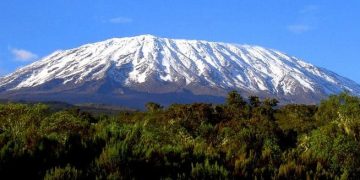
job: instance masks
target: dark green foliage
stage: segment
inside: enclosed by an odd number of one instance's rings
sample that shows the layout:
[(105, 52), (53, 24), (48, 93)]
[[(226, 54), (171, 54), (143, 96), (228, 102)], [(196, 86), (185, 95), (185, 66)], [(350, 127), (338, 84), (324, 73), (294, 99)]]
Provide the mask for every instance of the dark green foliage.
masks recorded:
[(303, 105), (291, 104), (282, 107), (278, 109), (275, 115), (275, 116), (280, 127), (282, 129), (285, 131), (294, 131), (299, 134), (305, 133), (309, 133), (309, 132), (317, 127), (320, 123), (316, 122), (315, 115), (317, 108), (315, 105), (311, 106), (312, 105)]
[(150, 102), (146, 104), (146, 107), (147, 111), (152, 112), (161, 110), (163, 107), (159, 104), (152, 102)]
[(250, 96), (249, 99), (250, 106), (255, 108), (260, 106), (261, 104), (260, 98), (256, 96)]
[(228, 94), (227, 104), (217, 105), (200, 103), (188, 104), (175, 104), (165, 108), (156, 103), (147, 103), (147, 112), (122, 112), (117, 115), (94, 116), (75, 108), (63, 111), (53, 112), (46, 105), (0, 104), (0, 179), (7, 179), (357, 179), (360, 175), (360, 99), (345, 93), (330, 97), (318, 106), (292, 104), (277, 108), (277, 99), (263, 99), (253, 96), (249, 97), (248, 104), (235, 90)]
[(230, 92), (229, 92), (226, 100), (226, 104), (229, 106), (232, 106), (240, 108), (246, 105), (246, 102), (245, 101), (237, 91), (232, 91)]
[(72, 180), (81, 179), (82, 177), (82, 172), (73, 167), (72, 167), (69, 165), (68, 165), (64, 168), (57, 167), (50, 170), (46, 172), (46, 174), (44, 178), (44, 180)]

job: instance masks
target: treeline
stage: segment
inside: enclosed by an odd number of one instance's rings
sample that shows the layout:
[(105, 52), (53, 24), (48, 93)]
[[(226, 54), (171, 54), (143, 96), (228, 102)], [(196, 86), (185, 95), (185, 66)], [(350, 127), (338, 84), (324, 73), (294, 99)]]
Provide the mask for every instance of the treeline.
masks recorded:
[(83, 112), (77, 109), (71, 109), (55, 112), (50, 111), (48, 106), (41, 104), (34, 105), (14, 104), (0, 104), (0, 179), (256, 179), (357, 179), (360, 175), (360, 99), (345, 93), (328, 97), (317, 106), (293, 104), (278, 107), (275, 99), (262, 100), (254, 96), (244, 99), (236, 92), (230, 92), (225, 104), (219, 105), (198, 103), (194, 104), (175, 104), (165, 108), (155, 103), (147, 103), (145, 112), (122, 112), (115, 116), (104, 115), (95, 117), (89, 113)]

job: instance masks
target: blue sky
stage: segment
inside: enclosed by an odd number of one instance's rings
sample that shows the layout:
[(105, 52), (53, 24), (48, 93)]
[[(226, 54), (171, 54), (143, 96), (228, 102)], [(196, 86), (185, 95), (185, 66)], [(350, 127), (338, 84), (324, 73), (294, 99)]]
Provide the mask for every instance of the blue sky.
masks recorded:
[(3, 75), (42, 57), (56, 50), (73, 48), (83, 44), (104, 40), (108, 38), (132, 36), (143, 34), (151, 34), (162, 37), (176, 38), (195, 39), (258, 45), (279, 50), (289, 54), (303, 59), (318, 66), (326, 68), (360, 83), (360, 59), (358, 55), (360, 51), (360, 0), (342, 0), (319, 0), (315, 1), (305, 0), (200, 0), (193, 1), (187, 0), (130, 0), (126, 1), (116, 0), (0, 0), (0, 75)]

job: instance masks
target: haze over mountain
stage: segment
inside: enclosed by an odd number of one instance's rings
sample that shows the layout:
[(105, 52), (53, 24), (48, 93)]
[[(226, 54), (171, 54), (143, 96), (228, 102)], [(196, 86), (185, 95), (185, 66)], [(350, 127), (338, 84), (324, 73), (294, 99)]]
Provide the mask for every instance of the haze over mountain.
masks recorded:
[(239, 90), (243, 96), (254, 95), (262, 97), (274, 97), (285, 103), (291, 102), (302, 103), (316, 103), (323, 98), (331, 94), (336, 94), (345, 90), (357, 95), (360, 95), (360, 86), (353, 81), (325, 69), (314, 66), (301, 60), (278, 51), (257, 46), (243, 45), (193, 40), (182, 40), (161, 38), (150, 35), (143, 35), (135, 37), (115, 38), (96, 43), (88, 44), (73, 49), (57, 51), (40, 60), (18, 70), (0, 79), (0, 97), (12, 99), (33, 100), (54, 100), (72, 103), (88, 102), (97, 103), (118, 104), (133, 107), (142, 107), (147, 101), (155, 101), (163, 104), (176, 103), (187, 103), (199, 101), (206, 102), (221, 102), (229, 90)]

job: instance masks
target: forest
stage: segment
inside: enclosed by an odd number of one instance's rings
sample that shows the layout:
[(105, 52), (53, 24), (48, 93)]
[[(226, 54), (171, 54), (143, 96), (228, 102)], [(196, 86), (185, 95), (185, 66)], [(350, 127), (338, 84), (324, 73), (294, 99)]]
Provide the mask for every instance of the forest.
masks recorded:
[(154, 102), (146, 103), (146, 111), (122, 111), (116, 114), (93, 114), (77, 108), (70, 108), (54, 111), (46, 104), (0, 103), (0, 179), (357, 179), (360, 175), (360, 98), (346, 93), (330, 96), (317, 105), (305, 105), (297, 104), (279, 105), (276, 99), (261, 99), (255, 96), (245, 98), (235, 91), (228, 93), (225, 104), (207, 104), (203, 103), (185, 104), (174, 104), (165, 108)]

